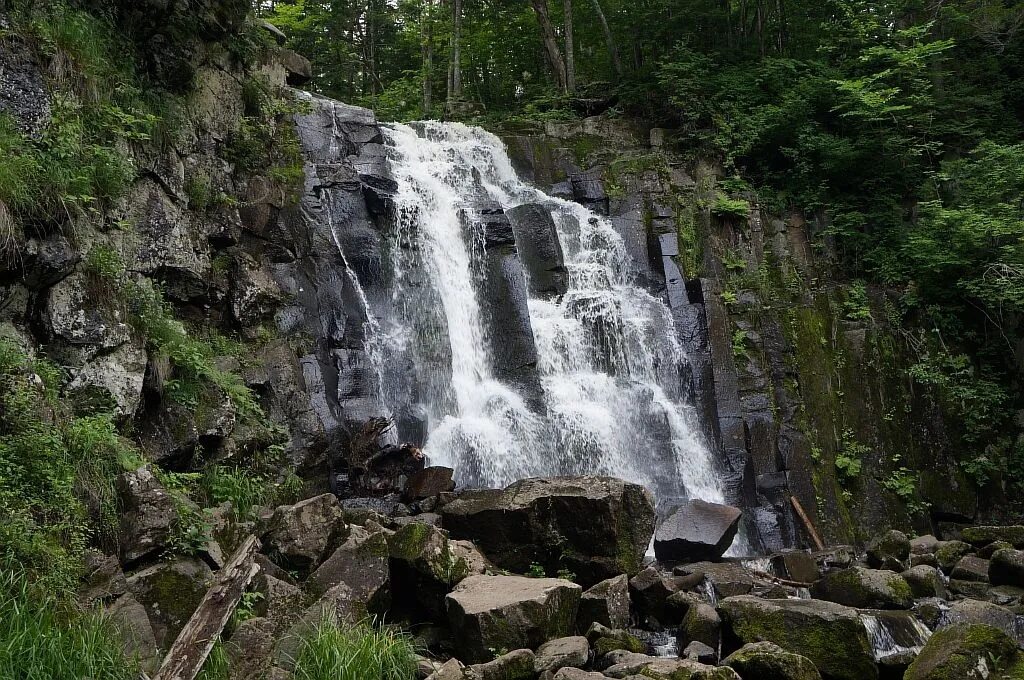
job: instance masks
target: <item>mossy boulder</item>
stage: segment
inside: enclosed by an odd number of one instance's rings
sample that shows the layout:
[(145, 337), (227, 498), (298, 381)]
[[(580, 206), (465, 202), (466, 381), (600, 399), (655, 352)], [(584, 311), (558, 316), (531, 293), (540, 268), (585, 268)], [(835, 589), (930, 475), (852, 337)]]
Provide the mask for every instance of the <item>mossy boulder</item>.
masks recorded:
[(901, 575), (891, 571), (852, 567), (847, 569), (830, 573), (811, 586), (811, 593), (813, 597), (834, 602), (852, 607), (879, 609), (904, 609), (912, 606), (913, 594), (908, 583)]
[(443, 525), (455, 538), (472, 540), (488, 558), (501, 568), (522, 574), (534, 563), (542, 564), (549, 574), (566, 567), (577, 574), (579, 582), (587, 586), (623, 573), (632, 575), (639, 572), (654, 529), (655, 517), (653, 496), (641, 486), (610, 477), (580, 476), (521, 480), (502, 490), (467, 491), (441, 508)]
[(344, 519), (344, 512), (337, 498), (332, 494), (323, 494), (292, 505), (280, 506), (274, 512), (267, 525), (264, 545), (275, 562), (288, 568), (304, 571), (314, 568), (325, 556), (330, 547), (337, 544), (347, 536), (348, 527)]
[(703, 603), (695, 603), (688, 610), (682, 622), (678, 635), (681, 648), (691, 641), (699, 641), (715, 649), (720, 648), (721, 636), (721, 619), (713, 606)]
[(972, 546), (966, 542), (955, 540), (939, 542), (934, 554), (939, 567), (946, 573), (949, 573), (963, 557), (973, 551)]
[(831, 680), (873, 680), (879, 676), (866, 631), (856, 610), (836, 603), (812, 599), (768, 600), (746, 595), (727, 598), (720, 603), (719, 608), (727, 634), (740, 643), (772, 642), (789, 652), (809, 658), (825, 678)]
[(505, 649), (535, 648), (549, 640), (570, 635), (574, 628), (582, 588), (576, 584), (562, 579), (537, 579), (518, 576), (504, 576), (472, 575), (460, 582), (446, 599), (449, 622), (462, 659), (479, 663), (485, 662), (494, 656), (490, 650)]
[(897, 570), (901, 571), (911, 552), (910, 540), (904, 533), (897, 530), (890, 530), (876, 537), (868, 543), (866, 551), (868, 563), (872, 568)]
[(614, 651), (620, 650), (633, 653), (643, 653), (647, 647), (642, 640), (622, 629), (611, 629), (599, 623), (593, 623), (587, 631), (586, 637), (594, 651), (595, 658), (600, 658)]
[(988, 567), (988, 578), (993, 585), (1000, 585), (1024, 587), (1024, 551), (1009, 549), (1000, 549), (993, 554)]
[(348, 539), (335, 550), (307, 579), (307, 589), (320, 596), (340, 584), (346, 584), (350, 590), (352, 600), (356, 602), (369, 614), (383, 614), (390, 602), (389, 593), (390, 574), (388, 556), (388, 544), (383, 531), (372, 532), (360, 527), (353, 526)]
[(465, 675), (468, 680), (532, 680), (535, 676), (535, 655), (530, 649), (518, 649), (507, 653), (487, 662), (469, 666), (465, 668)]
[(723, 661), (723, 665), (733, 668), (744, 678), (763, 680), (821, 680), (821, 676), (814, 664), (806, 657), (788, 652), (772, 642), (747, 643)]
[(613, 678), (626, 678), (637, 676), (659, 680), (741, 680), (732, 668), (708, 666), (692, 660), (648, 656), (641, 654), (626, 654), (616, 663), (603, 671), (604, 675)]
[(581, 598), (577, 626), (580, 631), (586, 631), (592, 623), (599, 623), (612, 628), (622, 628), (628, 624), (630, 613), (630, 604), (629, 581), (627, 575), (623, 574), (616, 577), (602, 581), (584, 592)]
[[(954, 624), (938, 631), (932, 636), (905, 673), (904, 680), (981, 680), (991, 677), (1006, 677), (1017, 678), (1024, 677), (1024, 670), (1016, 644), (1007, 634), (997, 628), (983, 624)], [(1004, 672), (1002, 676), (994, 675), (999, 672)]]
[(415, 604), (433, 618), (444, 615), (444, 598), (451, 589), (474, 571), (469, 562), (460, 552), (444, 530), (424, 523), (410, 523), (387, 538), (386, 552), (393, 577), (393, 588), (396, 604), (403, 606)]
[(921, 564), (904, 571), (901, 575), (910, 588), (912, 594), (915, 598), (944, 597), (946, 592), (944, 583), (937, 569), (932, 566)]
[(130, 575), (127, 579), (128, 590), (145, 609), (153, 628), (157, 645), (162, 649), (168, 649), (197, 608), (212, 582), (213, 572), (203, 561), (196, 558), (179, 557), (167, 562), (161, 562)]
[(996, 541), (1004, 541), (1011, 544), (1017, 548), (1024, 548), (1024, 525), (1011, 525), (1009, 526), (977, 526), (964, 528), (961, 533), (963, 540), (977, 547), (981, 547)]

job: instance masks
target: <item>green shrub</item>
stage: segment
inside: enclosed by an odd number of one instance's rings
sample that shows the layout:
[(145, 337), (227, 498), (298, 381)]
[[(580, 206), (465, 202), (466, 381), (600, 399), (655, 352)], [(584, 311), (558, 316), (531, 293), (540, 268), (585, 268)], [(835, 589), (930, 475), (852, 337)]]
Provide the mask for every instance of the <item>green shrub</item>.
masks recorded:
[(0, 677), (21, 680), (135, 680), (138, 676), (137, 661), (125, 657), (120, 642), (105, 620), (93, 613), (80, 611), (70, 604), (30, 584), (30, 578), (12, 560), (0, 561)]
[(378, 628), (365, 623), (352, 626), (339, 625), (323, 619), (301, 642), (295, 661), (294, 679), (299, 680), (411, 680), (415, 677), (416, 669), (415, 649), (408, 637), (389, 628)]
[(743, 200), (732, 199), (723, 195), (719, 195), (711, 209), (711, 213), (719, 217), (737, 219), (746, 219), (749, 215), (750, 210), (748, 202)]
[(271, 496), (269, 480), (253, 471), (236, 467), (232, 468), (217, 464), (210, 464), (204, 471), (200, 484), (206, 505), (215, 506), (225, 502), (231, 502), (234, 514), (240, 518), (247, 518), (256, 506), (264, 504)]

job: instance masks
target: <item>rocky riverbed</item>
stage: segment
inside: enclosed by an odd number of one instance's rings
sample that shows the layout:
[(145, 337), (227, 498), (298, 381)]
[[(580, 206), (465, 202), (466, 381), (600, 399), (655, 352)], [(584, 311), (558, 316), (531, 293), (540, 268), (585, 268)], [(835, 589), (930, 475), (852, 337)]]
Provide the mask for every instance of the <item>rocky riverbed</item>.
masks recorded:
[[(965, 526), (943, 539), (888, 531), (863, 546), (835, 546), (819, 552), (792, 550), (754, 559), (721, 559), (740, 514), (724, 506), (686, 504), (657, 529), (653, 498), (644, 488), (609, 477), (571, 477), (522, 480), (502, 490), (452, 492), (450, 469), (430, 468), (410, 476), (404, 497), (340, 500), (331, 493), (259, 512), (257, 521), (237, 522), (227, 506), (216, 514), (213, 540), (197, 557), (160, 558), (179, 510), (146, 467), (123, 475), (119, 489), (130, 512), (123, 525), (121, 556), (96, 556), (82, 599), (102, 603), (133, 650), (154, 665), (197, 606), (216, 570), (241, 538), (253, 533), (263, 541), (248, 617), (224, 633), (233, 678), (289, 678), (298, 638), (325, 618), (344, 624), (373, 619), (402, 627), (415, 638), (421, 655), (419, 676), (436, 680), (598, 680), (605, 678), (792, 680), (933, 679), (1015, 677), (1024, 670), (1019, 626), (1024, 575), (1024, 526)], [(647, 554), (652, 545), (665, 560)]]

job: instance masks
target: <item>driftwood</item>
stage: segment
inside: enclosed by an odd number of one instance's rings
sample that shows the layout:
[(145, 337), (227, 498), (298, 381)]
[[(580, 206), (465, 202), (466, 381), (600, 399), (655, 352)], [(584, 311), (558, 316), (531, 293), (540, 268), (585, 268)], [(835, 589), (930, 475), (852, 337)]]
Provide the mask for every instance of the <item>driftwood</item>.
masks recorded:
[(748, 569), (750, 573), (758, 577), (780, 585), (799, 588), (812, 586), (812, 582), (804, 582), (791, 580), (782, 578), (769, 573), (754, 569)]
[(790, 496), (791, 503), (794, 509), (802, 521), (808, 533), (812, 539), (815, 545), (817, 550), (824, 550), (825, 547), (809, 518), (796, 496)]
[(214, 585), (208, 590), (200, 604), (171, 647), (153, 680), (194, 680), (243, 595), (249, 583), (259, 570), (259, 566), (255, 562), (255, 555), (260, 546), (259, 540), (251, 534), (233, 554), (228, 562), (216, 575)]

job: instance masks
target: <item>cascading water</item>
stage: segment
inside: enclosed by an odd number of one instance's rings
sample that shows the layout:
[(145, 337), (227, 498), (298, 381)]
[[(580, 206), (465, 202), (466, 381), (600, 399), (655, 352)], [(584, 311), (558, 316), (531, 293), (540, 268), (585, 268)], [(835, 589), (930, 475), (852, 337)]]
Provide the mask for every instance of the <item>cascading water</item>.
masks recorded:
[[(428, 434), (425, 449), (431, 463), (452, 466), (461, 485), (499, 487), (524, 477), (565, 474), (609, 474), (644, 484), (662, 501), (689, 497), (722, 503), (724, 497), (709, 454), (683, 400), (681, 375), (686, 366), (667, 305), (634, 282), (625, 242), (610, 221), (583, 206), (549, 196), (519, 180), (499, 139), (490, 133), (463, 125), (427, 122), (411, 126), (393, 125), (385, 130), (392, 175), (398, 186), (394, 201), (396, 218), (389, 246), (395, 319), (385, 320), (378, 329), (396, 375), (385, 383), (385, 398), (399, 394), (397, 364), (411, 365), (419, 388), (415, 397), (427, 410)], [(541, 204), (552, 214), (563, 253), (567, 284), (562, 296), (530, 296), (526, 323), (532, 332), (541, 403), (496, 371), (495, 340), (485, 322), (484, 279), (495, 271), (486, 265), (485, 213), (496, 204), (506, 211), (526, 203)]]

